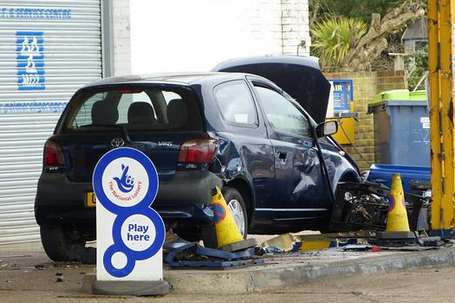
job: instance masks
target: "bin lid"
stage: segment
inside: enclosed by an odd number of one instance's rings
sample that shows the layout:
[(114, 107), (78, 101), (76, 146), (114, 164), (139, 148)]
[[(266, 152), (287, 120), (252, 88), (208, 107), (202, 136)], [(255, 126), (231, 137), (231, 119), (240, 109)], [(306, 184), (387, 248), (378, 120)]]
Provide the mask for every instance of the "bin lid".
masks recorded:
[(381, 105), (386, 103), (388, 105), (421, 105), (422, 103), (426, 103), (427, 99), (427, 95), (425, 90), (420, 90), (413, 92), (408, 91), (410, 90), (404, 89), (400, 89), (398, 90), (391, 90), (382, 92), (377, 95), (373, 100), (373, 101), (369, 103), (369, 107), (373, 107)]

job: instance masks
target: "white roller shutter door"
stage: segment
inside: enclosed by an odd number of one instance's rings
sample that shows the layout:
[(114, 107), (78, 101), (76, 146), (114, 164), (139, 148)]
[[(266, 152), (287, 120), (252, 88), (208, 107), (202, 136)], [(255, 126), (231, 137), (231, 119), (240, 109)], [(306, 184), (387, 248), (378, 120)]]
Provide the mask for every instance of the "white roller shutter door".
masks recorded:
[(101, 0), (73, 0), (23, 1), (0, 0), (0, 244), (23, 242), (39, 239), (39, 230), (34, 218), (33, 208), (37, 182), (41, 171), (42, 161), (42, 151), (45, 140), (51, 135), (57, 120), (67, 102), (76, 89), (87, 83), (101, 78), (102, 74)]

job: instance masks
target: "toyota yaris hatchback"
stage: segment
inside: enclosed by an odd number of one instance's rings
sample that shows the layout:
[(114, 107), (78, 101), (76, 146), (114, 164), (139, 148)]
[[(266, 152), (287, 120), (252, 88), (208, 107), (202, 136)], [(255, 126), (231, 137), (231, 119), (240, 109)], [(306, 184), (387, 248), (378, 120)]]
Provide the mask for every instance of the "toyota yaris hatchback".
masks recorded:
[[(162, 216), (168, 227), (189, 240), (203, 239), (208, 246), (213, 245), (213, 212), (209, 205), (213, 187), (220, 186), (242, 232), (269, 233), (307, 229), (326, 229), (336, 186), (341, 180), (359, 180), (358, 170), (352, 161), (328, 135), (336, 131), (336, 123), (331, 122), (318, 125), (302, 107), (272, 82), (259, 76), (240, 73), (209, 73), (197, 74), (110, 78), (85, 87), (76, 92), (61, 117), (53, 135), (45, 144), (43, 170), (39, 181), (35, 206), (36, 219), (40, 226), (43, 245), (49, 257), (54, 260), (78, 260), (72, 251), (95, 239), (95, 203), (91, 181), (93, 169), (102, 155), (111, 149), (123, 146), (133, 147), (145, 153), (154, 163), (158, 171), (160, 184), (154, 207)], [(119, 182), (128, 187), (129, 182)]]

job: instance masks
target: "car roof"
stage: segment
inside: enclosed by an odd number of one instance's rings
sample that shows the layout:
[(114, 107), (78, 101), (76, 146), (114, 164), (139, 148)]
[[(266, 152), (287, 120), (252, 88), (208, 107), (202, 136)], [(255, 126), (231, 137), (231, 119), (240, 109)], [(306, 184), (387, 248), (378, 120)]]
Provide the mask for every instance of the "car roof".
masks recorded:
[[(244, 79), (247, 73), (214, 72), (194, 73), (165, 73), (155, 74), (133, 75), (113, 77), (105, 78), (91, 83), (84, 87), (85, 88), (97, 86), (124, 84), (129, 84), (162, 83), (167, 84), (188, 85), (202, 84), (208, 82), (222, 82), (227, 80)], [(270, 81), (264, 78), (265, 81)], [(251, 75), (257, 77), (257, 75)]]

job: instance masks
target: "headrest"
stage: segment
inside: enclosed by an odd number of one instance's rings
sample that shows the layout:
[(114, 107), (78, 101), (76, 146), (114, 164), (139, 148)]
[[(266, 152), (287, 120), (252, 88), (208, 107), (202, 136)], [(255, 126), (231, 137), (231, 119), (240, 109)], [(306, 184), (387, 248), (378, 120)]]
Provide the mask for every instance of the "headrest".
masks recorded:
[(119, 113), (113, 103), (108, 100), (104, 99), (96, 102), (93, 104), (91, 112), (92, 124), (95, 125), (111, 125), (116, 124), (119, 117)]
[(174, 99), (169, 102), (169, 103), (167, 107), (167, 111), (168, 121), (172, 129), (173, 128), (180, 128), (187, 124), (188, 116), (188, 109), (186, 103), (181, 99)]
[(128, 110), (128, 123), (131, 124), (143, 124), (148, 125), (153, 124), (156, 120), (154, 110), (151, 104), (147, 102), (135, 102), (130, 105), (130, 106)]

